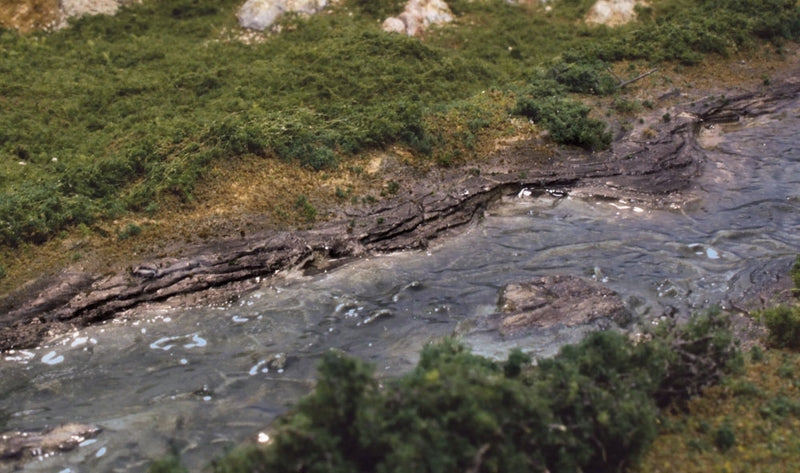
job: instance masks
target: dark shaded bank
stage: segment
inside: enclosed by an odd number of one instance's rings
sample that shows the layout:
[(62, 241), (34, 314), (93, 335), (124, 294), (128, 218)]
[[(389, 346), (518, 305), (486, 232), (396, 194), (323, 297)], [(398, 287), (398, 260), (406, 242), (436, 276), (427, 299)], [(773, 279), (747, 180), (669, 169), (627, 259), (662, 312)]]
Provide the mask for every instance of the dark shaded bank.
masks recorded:
[(441, 171), (422, 179), (407, 195), (380, 204), (366, 212), (347, 213), (347, 218), (306, 231), (274, 232), (180, 248), (180, 256), (143, 261), (122, 274), (98, 275), (67, 269), (57, 275), (30, 282), (0, 302), (0, 350), (30, 347), (55, 332), (112, 318), (123, 311), (141, 304), (181, 296), (192, 302), (231, 295), (259, 284), (255, 278), (267, 278), (284, 269), (320, 270), (363, 255), (419, 248), (480, 218), (484, 209), (503, 195), (515, 194), (526, 188), (532, 192), (568, 192), (576, 196), (615, 199), (623, 198), (658, 206), (680, 205), (702, 168), (705, 155), (696, 139), (699, 128), (705, 126), (773, 112), (800, 93), (800, 81), (795, 80), (760, 91), (712, 101), (699, 101), (661, 110), (645, 118), (616, 141), (609, 151), (592, 154), (564, 149), (549, 157), (522, 144), (501, 152), (479, 165)]

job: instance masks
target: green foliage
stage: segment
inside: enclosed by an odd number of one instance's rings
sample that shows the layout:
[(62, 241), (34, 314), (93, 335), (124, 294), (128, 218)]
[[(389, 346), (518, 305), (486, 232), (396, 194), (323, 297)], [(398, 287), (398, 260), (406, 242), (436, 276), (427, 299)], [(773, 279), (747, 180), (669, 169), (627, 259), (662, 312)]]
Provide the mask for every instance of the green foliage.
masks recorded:
[(773, 420), (779, 422), (785, 420), (790, 416), (796, 417), (800, 416), (800, 401), (794, 400), (782, 395), (770, 399), (763, 405), (759, 408), (759, 413), (763, 418)]
[(141, 233), (142, 229), (140, 226), (134, 223), (129, 223), (122, 229), (117, 231), (118, 240), (123, 241), (133, 237), (137, 236)]
[(752, 362), (759, 362), (763, 361), (764, 357), (764, 351), (759, 345), (755, 345), (751, 348), (750, 353), (750, 357)]
[(351, 5), (357, 8), (360, 12), (383, 21), (386, 18), (390, 16), (396, 16), (403, 11), (404, 1), (402, 0), (348, 0), (348, 5)]
[(547, 457), (550, 471), (570, 472), (577, 471), (610, 472), (621, 470), (641, 455), (657, 434), (657, 408), (651, 397), (662, 375), (663, 365), (654, 357), (656, 353), (647, 345), (633, 346), (621, 336), (608, 331), (590, 335), (582, 344), (565, 347), (556, 358), (541, 361), (535, 386), (542, 397), (552, 399), (552, 409), (564, 429), (556, 442), (542, 449)]
[(571, 63), (562, 61), (551, 68), (548, 74), (548, 76), (564, 86), (570, 92), (597, 95), (609, 95), (617, 90), (617, 80), (607, 71), (607, 67), (600, 61), (588, 62), (575, 62)]
[[(714, 374), (729, 372), (729, 360), (715, 357), (722, 352), (735, 359), (737, 353), (712, 340), (728, 338), (720, 315), (712, 314), (691, 322), (689, 326), (662, 328), (659, 332), (664, 338), (636, 345), (614, 332), (594, 332), (578, 345), (564, 347), (558, 355), (532, 366), (529, 356), (515, 350), (505, 362), (496, 362), (473, 354), (452, 338), (424, 348), (414, 371), (398, 379), (376, 382), (371, 366), (333, 351), (326, 354), (320, 366), (317, 390), (298, 404), (291, 415), (279, 419), (272, 443), (266, 447), (243, 447), (213, 463), (216, 473), (303, 471), (350, 472), (357, 471), (392, 472), (513, 471), (566, 473), (575, 471), (620, 472), (636, 461), (657, 435), (658, 402), (678, 400), (717, 379)], [(710, 358), (719, 363), (714, 372), (698, 370), (699, 382), (678, 376), (705, 365), (695, 358)], [(731, 442), (727, 431), (718, 435), (723, 446)], [(692, 383), (692, 387), (677, 387), (679, 379)], [(681, 353), (671, 354), (676, 345)]]
[(539, 98), (529, 95), (524, 95), (518, 99), (517, 103), (512, 111), (513, 114), (525, 116), (536, 122), (541, 122), (550, 132), (551, 137), (555, 142), (559, 143), (579, 146), (589, 150), (600, 150), (608, 147), (611, 141), (611, 135), (604, 122), (589, 117), (590, 108), (582, 103), (560, 96), (547, 96)]
[(173, 455), (169, 455), (152, 462), (147, 471), (149, 473), (188, 473), (188, 469), (183, 466), (177, 456)]
[(283, 32), (248, 46), (234, 39), (236, 0), (148, 0), (123, 7), (116, 16), (84, 16), (59, 32), (24, 35), (0, 29), (0, 94), (2, 98), (0, 140), (0, 244), (4, 246), (43, 242), (67, 228), (144, 210), (174, 199), (189, 201), (210, 167), (243, 153), (277, 158), (318, 170), (334, 168), (353, 154), (397, 144), (448, 163), (457, 158), (433, 152), (458, 140), (472, 141), (486, 122), (478, 115), (464, 135), (433, 133), (425, 126), (431, 111), (473, 97), (490, 84), (501, 90), (515, 90), (549, 64), (548, 80), (526, 89), (516, 112), (527, 117), (537, 113), (555, 141), (597, 150), (607, 146), (610, 136), (601, 122), (588, 118), (588, 108), (565, 98), (567, 93), (608, 94), (616, 87), (604, 64), (623, 59), (674, 60), (695, 64), (708, 53), (727, 54), (763, 40), (777, 42), (800, 38), (800, 9), (794, 0), (658, 1), (640, 11), (641, 22), (617, 28), (575, 26), (592, 1), (563, 0), (546, 16), (539, 5), (513, 5), (503, 0), (449, 2), (458, 26), (438, 28), (423, 40), (381, 33), (378, 20), (401, 11), (402, 0), (349, 0), (325, 15), (285, 17)]
[(666, 370), (656, 391), (654, 397), (659, 405), (665, 406), (671, 403), (682, 403), (699, 394), (707, 387), (718, 383), (725, 375), (742, 370), (744, 361), (738, 342), (729, 328), (730, 322), (729, 316), (718, 309), (712, 309), (707, 313), (693, 318), (686, 324), (667, 323), (659, 326), (654, 335), (655, 339), (654, 347), (667, 362)]
[(792, 279), (793, 285), (793, 293), (796, 295), (800, 295), (800, 255), (798, 255), (795, 261), (792, 266), (790, 274)]
[(800, 349), (800, 306), (776, 306), (776, 307), (765, 309), (757, 314), (764, 322), (768, 330), (767, 341), (772, 347), (787, 348), (795, 350)]
[(732, 426), (729, 421), (726, 420), (714, 433), (714, 444), (720, 451), (724, 452), (733, 447), (736, 443), (736, 436)]
[(295, 201), (294, 205), (296, 209), (300, 212), (304, 219), (308, 222), (312, 222), (316, 219), (317, 213), (316, 209), (307, 198), (305, 195), (300, 195)]

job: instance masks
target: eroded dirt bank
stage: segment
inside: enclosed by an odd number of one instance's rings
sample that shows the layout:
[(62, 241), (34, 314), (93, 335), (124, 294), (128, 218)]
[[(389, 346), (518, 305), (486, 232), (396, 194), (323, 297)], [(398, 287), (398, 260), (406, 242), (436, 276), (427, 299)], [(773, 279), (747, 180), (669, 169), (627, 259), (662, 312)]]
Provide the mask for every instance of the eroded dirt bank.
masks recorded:
[(565, 149), (544, 157), (537, 147), (523, 144), (496, 154), (477, 173), (473, 167), (442, 170), (419, 181), (408, 193), (364, 211), (343, 211), (348, 217), (307, 231), (269, 232), (182, 248), (181, 256), (142, 261), (119, 274), (99, 275), (71, 268), (29, 283), (0, 302), (0, 350), (33, 346), (52, 333), (109, 319), (143, 303), (182, 297), (189, 302), (231, 295), (257, 285), (256, 278), (268, 278), (289, 267), (316, 271), (364, 255), (424, 247), (432, 241), (479, 219), (484, 209), (500, 197), (527, 189), (532, 192), (567, 192), (575, 196), (629, 200), (653, 206), (679, 206), (691, 193), (693, 180), (701, 172), (704, 154), (695, 137), (700, 127), (772, 112), (800, 93), (800, 80), (791, 80), (766, 90), (713, 101), (699, 101), (651, 113), (617, 140), (609, 151), (592, 154)]

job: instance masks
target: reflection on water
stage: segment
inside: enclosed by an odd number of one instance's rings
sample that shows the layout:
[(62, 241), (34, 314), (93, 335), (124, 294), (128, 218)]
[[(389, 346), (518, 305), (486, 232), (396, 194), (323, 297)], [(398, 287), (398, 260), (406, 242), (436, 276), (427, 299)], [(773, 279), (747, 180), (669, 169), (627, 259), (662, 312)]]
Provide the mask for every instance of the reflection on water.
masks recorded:
[(576, 341), (593, 326), (573, 328), (553, 327), (520, 339), (501, 340), (491, 332), (469, 332), (470, 322), (494, 312), (499, 290), (507, 283), (549, 274), (572, 274), (595, 278), (620, 293), (641, 322), (669, 314), (685, 314), (728, 299), (735, 275), (748, 265), (797, 253), (800, 246), (800, 141), (795, 133), (800, 121), (796, 110), (777, 119), (768, 117), (724, 130), (708, 130), (708, 169), (698, 182), (700, 197), (675, 210), (653, 210), (627, 202), (583, 201), (555, 192), (539, 198), (523, 191), (508, 198), (462, 235), (425, 251), (369, 258), (331, 272), (308, 277), (296, 274), (216, 307), (145, 307), (125, 319), (75, 332), (36, 349), (7, 352), (0, 361), (0, 411), (9, 414), (9, 429), (34, 429), (73, 421), (97, 424), (105, 431), (74, 451), (27, 463), (25, 472), (145, 471), (150, 459), (163, 455), (171, 444), (180, 450), (193, 471), (232, 444), (251, 438), (311, 387), (318, 356), (332, 347), (373, 362), (381, 375), (396, 375), (413, 367), (419, 350), (427, 341), (459, 331), (481, 353), (500, 356), (512, 346), (521, 346), (539, 357), (551, 354), (562, 344)]

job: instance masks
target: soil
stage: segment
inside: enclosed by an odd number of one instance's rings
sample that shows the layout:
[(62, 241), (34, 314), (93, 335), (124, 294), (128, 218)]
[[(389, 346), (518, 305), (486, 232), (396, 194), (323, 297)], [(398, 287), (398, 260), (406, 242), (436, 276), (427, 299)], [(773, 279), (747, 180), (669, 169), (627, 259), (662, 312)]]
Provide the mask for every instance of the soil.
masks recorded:
[[(629, 93), (654, 97), (654, 107), (641, 117), (616, 120), (616, 139), (608, 151), (594, 153), (554, 146), (541, 136), (523, 136), (486, 153), (484, 158), (444, 168), (418, 165), (401, 151), (379, 153), (332, 175), (320, 185), (306, 171), (242, 161), (214, 172), (193, 211), (164, 211), (150, 223), (146, 222), (144, 236), (125, 241), (110, 239), (99, 245), (91, 237), (71, 236), (20, 258), (30, 272), (18, 271), (20, 281), (0, 299), (0, 351), (33, 346), (61, 332), (116, 317), (142, 304), (159, 301), (187, 304), (232, 297), (287, 269), (320, 271), (365, 255), (424, 247), (480, 219), (484, 210), (499, 198), (526, 189), (533, 193), (556, 192), (601, 199), (622, 199), (651, 206), (678, 207), (691, 198), (694, 179), (700, 172), (705, 155), (695, 138), (700, 127), (769, 112), (800, 92), (798, 47), (794, 44), (780, 61), (746, 64), (729, 58), (714, 66), (736, 73), (719, 75), (723, 80), (682, 74), (680, 84), (692, 86), (689, 93), (673, 84), (657, 87), (644, 85), (642, 90)], [(279, 201), (288, 188), (308, 195), (323, 194), (327, 198), (313, 201), (320, 216), (316, 223), (286, 217), (294, 203)], [(383, 199), (363, 198), (356, 204), (354, 195), (370, 196), (384, 193)], [(68, 256), (81, 253), (80, 261), (72, 262)]]

